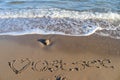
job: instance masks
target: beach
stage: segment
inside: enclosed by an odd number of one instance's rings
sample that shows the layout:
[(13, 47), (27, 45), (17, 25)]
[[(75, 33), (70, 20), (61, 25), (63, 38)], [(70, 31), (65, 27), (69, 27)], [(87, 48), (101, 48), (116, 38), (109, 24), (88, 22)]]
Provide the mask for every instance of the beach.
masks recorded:
[[(120, 61), (119, 63), (120, 57), (120, 41), (119, 39), (115, 39), (108, 37), (103, 36), (99, 36), (95, 34), (88, 36), (75, 36), (55, 35), (44, 35), (34, 34), (30, 34), (28, 35), (15, 36), (1, 35), (0, 38), (0, 80), (120, 80)], [(50, 40), (50, 45), (46, 45), (42, 46), (40, 41), (37, 41), (40, 39), (46, 39)]]
[(0, 0), (0, 80), (120, 80), (120, 0)]

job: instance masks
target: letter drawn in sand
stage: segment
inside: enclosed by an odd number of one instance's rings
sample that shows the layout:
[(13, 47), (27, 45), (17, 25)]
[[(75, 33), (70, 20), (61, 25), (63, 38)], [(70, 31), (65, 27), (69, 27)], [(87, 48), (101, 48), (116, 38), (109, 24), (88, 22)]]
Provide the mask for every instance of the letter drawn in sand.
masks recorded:
[[(110, 66), (111, 61), (109, 59), (106, 59), (102, 60), (102, 66), (104, 66), (106, 68), (114, 68), (114, 66)], [(109, 65), (109, 66), (108, 67), (108, 65)]]
[(87, 69), (85, 68), (89, 67), (89, 65), (88, 61), (84, 61), (81, 60), (71, 63), (76, 66), (75, 67), (74, 69), (77, 71)]
[(99, 61), (102, 62), (99, 60), (93, 60), (88, 62), (90, 67), (93, 67), (100, 68), (100, 64)]
[(28, 58), (24, 59), (21, 59), (20, 62), (20, 64), (22, 64), (22, 66), (18, 66), (21, 68), (17, 68), (18, 65), (16, 65), (17, 61), (18, 63), (20, 61), (15, 60), (14, 60), (10, 62), (8, 62), (9, 66), (13, 71), (15, 74), (18, 74), (27, 69), (31, 62)]
[(64, 65), (67, 63), (63, 63), (63, 60), (55, 60), (50, 63), (50, 64), (53, 69), (53, 71), (62, 70), (64, 70)]
[(46, 71), (48, 68), (48, 61), (44, 60), (44, 62), (43, 62), (40, 60), (36, 62), (32, 62), (32, 70), (34, 71), (43, 72), (41, 71)]

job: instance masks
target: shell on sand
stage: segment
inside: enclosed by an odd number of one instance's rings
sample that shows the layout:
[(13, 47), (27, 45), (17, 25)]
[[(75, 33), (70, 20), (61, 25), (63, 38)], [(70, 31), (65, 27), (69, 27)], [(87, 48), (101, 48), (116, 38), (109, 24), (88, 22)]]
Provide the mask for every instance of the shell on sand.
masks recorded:
[(46, 41), (45, 41), (47, 46), (50, 45), (51, 41), (50, 43), (50, 40), (46, 39)]
[(38, 40), (40, 43), (42, 47), (49, 46), (51, 43), (52, 42), (48, 39), (38, 39)]

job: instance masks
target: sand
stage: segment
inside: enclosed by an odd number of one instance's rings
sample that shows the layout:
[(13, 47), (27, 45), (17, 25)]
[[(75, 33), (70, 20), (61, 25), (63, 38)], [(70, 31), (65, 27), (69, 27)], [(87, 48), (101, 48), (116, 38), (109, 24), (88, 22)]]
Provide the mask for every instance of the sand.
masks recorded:
[[(105, 37), (94, 35), (83, 37), (81, 36), (77, 37), (58, 35), (42, 35), (32, 34), (32, 35), (12, 36), (0, 36), (0, 80), (120, 80), (120, 40), (114, 39), (107, 37)], [(38, 39), (49, 39), (51, 42), (51, 44), (47, 46), (42, 46)]]

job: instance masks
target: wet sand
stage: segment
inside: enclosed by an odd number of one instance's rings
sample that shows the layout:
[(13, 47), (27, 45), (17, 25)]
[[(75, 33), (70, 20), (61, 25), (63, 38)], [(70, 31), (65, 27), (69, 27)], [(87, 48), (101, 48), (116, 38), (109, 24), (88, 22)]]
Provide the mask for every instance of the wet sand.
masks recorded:
[[(85, 37), (74, 37), (70, 36), (54, 35), (37, 35), (33, 34), (33, 35), (13, 36), (0, 36), (0, 80), (120, 80), (120, 40), (114, 39), (107, 37), (105, 37), (94, 35), (89, 36)], [(38, 39), (49, 39), (52, 43), (48, 46), (41, 46), (40, 41), (39, 43)]]

